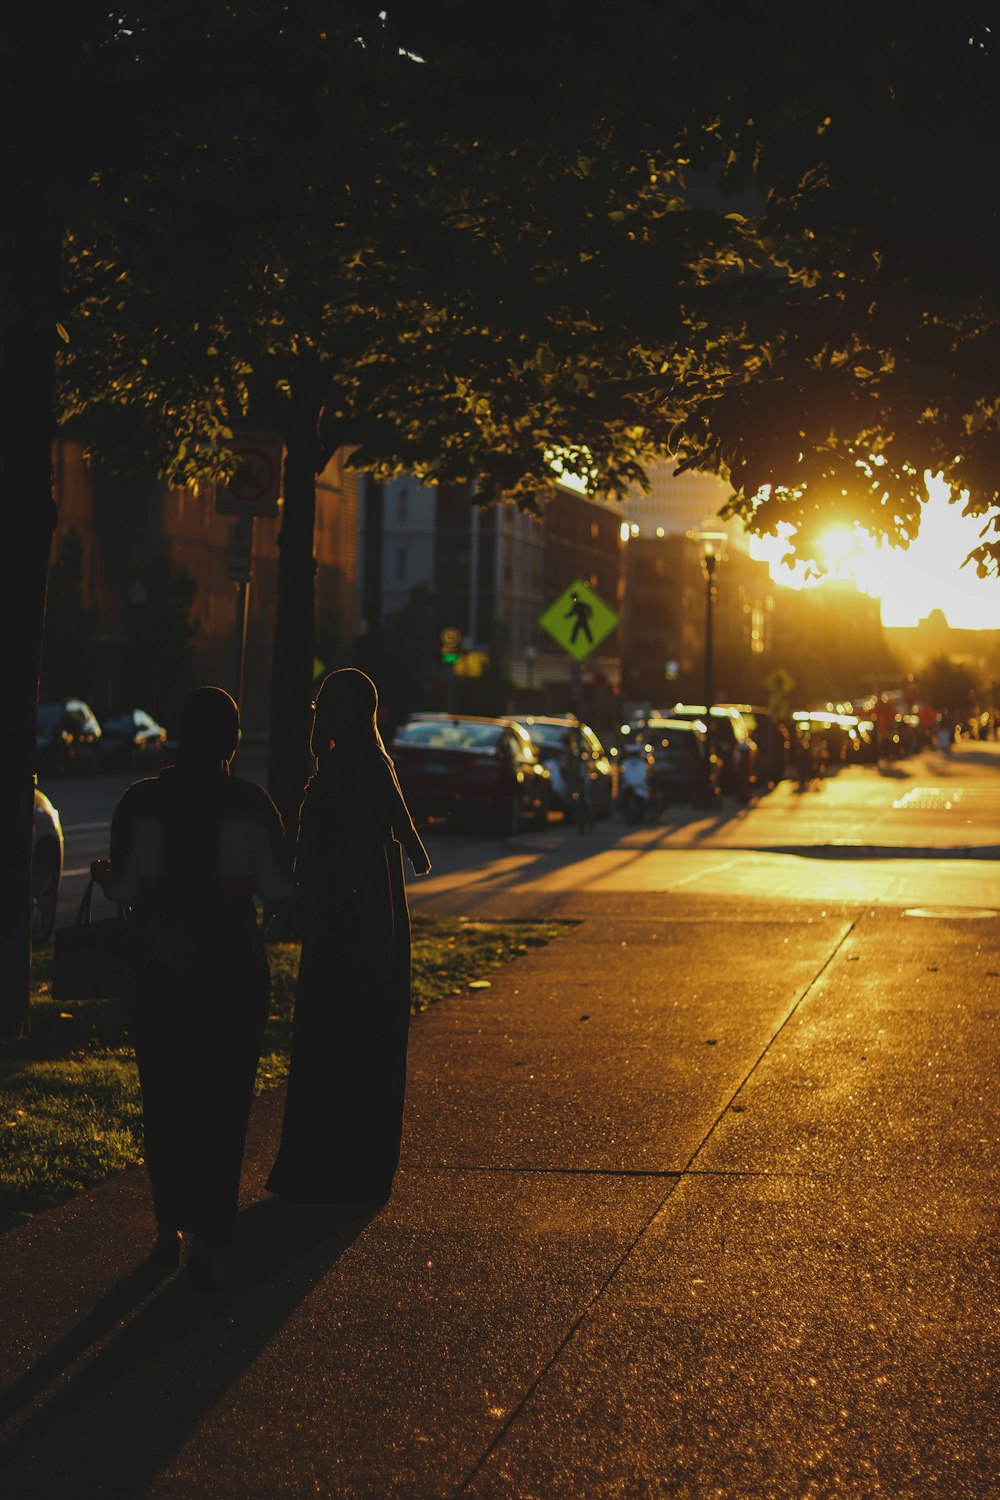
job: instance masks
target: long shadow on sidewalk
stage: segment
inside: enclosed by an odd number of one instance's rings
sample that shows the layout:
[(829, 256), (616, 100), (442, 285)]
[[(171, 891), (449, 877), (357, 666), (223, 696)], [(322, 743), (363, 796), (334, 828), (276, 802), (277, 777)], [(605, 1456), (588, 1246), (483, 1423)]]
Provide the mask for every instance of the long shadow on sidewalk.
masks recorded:
[(0, 1419), (11, 1434), (0, 1445), (0, 1491), (7, 1495), (42, 1500), (81, 1495), (138, 1496), (230, 1386), (238, 1379), (374, 1216), (339, 1225), (317, 1210), (292, 1209), (268, 1200), (252, 1206), (241, 1215), (233, 1265), (224, 1294), (198, 1295), (180, 1275), (166, 1275), (151, 1264), (142, 1265), (121, 1281), (75, 1329), (49, 1351), (0, 1397)]

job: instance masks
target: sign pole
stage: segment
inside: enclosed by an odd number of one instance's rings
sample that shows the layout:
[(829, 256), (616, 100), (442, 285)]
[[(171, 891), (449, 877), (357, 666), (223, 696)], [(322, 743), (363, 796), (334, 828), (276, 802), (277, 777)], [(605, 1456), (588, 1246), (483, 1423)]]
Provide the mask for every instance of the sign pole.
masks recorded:
[(237, 616), (238, 664), (236, 700), (242, 714), (245, 676), (246, 647), (250, 586), (249, 579), (245, 579), (237, 584)]
[(578, 719), (583, 719), (583, 694), (582, 667), (580, 661), (574, 660), (571, 667), (571, 696), (572, 710)]
[(230, 522), (228, 572), (230, 579), (237, 584), (236, 635), (237, 675), (236, 701), (242, 707), (244, 688), (247, 630), (248, 622), (250, 582), (252, 570), (253, 532), (253, 516), (233, 518)]

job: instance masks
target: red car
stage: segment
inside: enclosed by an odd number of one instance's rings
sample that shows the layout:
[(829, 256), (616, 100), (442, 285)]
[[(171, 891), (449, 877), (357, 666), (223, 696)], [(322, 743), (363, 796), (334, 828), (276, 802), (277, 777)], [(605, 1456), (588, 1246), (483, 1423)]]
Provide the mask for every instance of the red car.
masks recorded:
[(551, 777), (536, 755), (529, 737), (519, 724), (488, 717), (426, 713), (414, 715), (398, 729), (390, 747), (401, 786), (414, 819), (419, 822), (433, 816), (483, 823), (501, 834), (517, 832), (524, 821), (541, 828), (548, 822)]

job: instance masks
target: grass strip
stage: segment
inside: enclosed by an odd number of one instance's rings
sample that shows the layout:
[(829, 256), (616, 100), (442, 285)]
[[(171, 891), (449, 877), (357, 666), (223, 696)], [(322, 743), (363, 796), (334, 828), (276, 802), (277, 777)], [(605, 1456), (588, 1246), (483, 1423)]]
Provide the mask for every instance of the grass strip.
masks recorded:
[[(41, 950), (33, 956), (31, 1036), (7, 1045), (0, 1058), (0, 1232), (142, 1160), (141, 1098), (134, 1058), (129, 1044), (127, 1006), (112, 1000), (61, 1005), (51, 998), (51, 950)], [(562, 933), (567, 924), (555, 922), (501, 922), (412, 915), (412, 1013), (480, 984), (491, 972)], [(283, 1084), (287, 1074), (299, 945), (269, 944), (272, 990), (269, 1020), (256, 1083), (257, 1094)]]

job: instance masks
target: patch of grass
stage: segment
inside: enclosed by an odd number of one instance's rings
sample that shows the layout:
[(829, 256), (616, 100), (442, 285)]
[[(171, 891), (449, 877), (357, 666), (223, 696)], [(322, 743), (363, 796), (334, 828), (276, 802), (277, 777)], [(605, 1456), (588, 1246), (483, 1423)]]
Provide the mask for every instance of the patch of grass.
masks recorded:
[(567, 929), (564, 922), (502, 922), (455, 918), (433, 918), (417, 914), (412, 918), (413, 940), (412, 971), (412, 1011), (417, 1013), (436, 1001), (464, 991), (473, 983), (533, 948), (542, 946)]
[[(142, 1160), (141, 1101), (136, 1067), (129, 1043), (127, 1007), (111, 1000), (61, 1005), (51, 997), (51, 949), (34, 954), (30, 1037), (7, 1045), (0, 1055), (0, 1231)], [(461, 992), (532, 948), (542, 946), (565, 930), (564, 922), (497, 922), (412, 915), (412, 1011), (415, 1015), (434, 1003)], [(270, 1013), (256, 1086), (257, 1094), (278, 1086), (286, 1079), (299, 946), (291, 943), (268, 945), (272, 984)]]
[(136, 1068), (131, 1053), (124, 1049), (102, 1053), (80, 1053), (61, 1060), (34, 1060), (23, 1064), (11, 1077), (7, 1066), (0, 1062), (4, 1102), (0, 1127), (4, 1133), (4, 1157), (0, 1177), (0, 1210), (8, 1207), (36, 1211), (86, 1188), (142, 1157), (141, 1102)]

